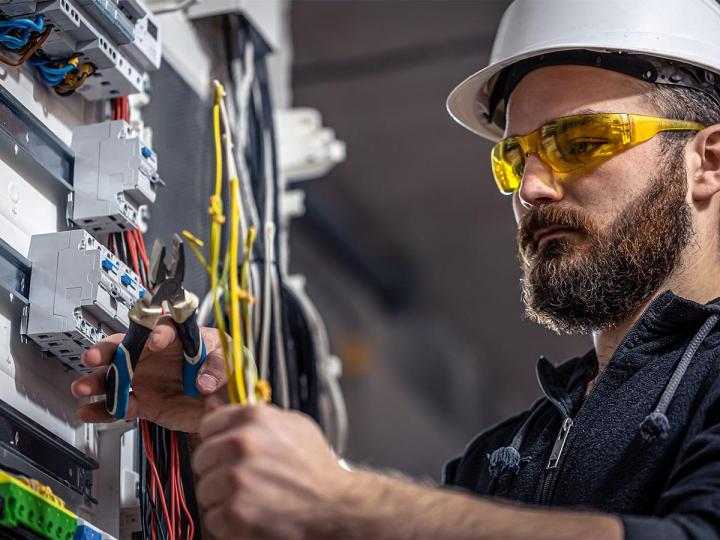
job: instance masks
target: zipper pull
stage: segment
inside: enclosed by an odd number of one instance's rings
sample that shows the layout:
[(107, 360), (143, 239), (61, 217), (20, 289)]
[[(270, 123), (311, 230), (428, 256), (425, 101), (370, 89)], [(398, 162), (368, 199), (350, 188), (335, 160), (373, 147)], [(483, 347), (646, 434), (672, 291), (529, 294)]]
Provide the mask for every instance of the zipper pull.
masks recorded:
[(555, 469), (557, 466), (563, 451), (566, 440), (573, 425), (573, 421), (571, 417), (567, 417), (562, 424), (554, 445), (552, 451), (547, 467), (547, 469)]

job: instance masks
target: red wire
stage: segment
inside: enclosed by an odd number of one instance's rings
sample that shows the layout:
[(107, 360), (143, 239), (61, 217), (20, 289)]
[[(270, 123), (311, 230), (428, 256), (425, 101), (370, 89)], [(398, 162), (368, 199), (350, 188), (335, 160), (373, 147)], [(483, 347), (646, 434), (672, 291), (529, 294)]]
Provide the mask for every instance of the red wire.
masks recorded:
[[(150, 438), (146, 421), (141, 421), (142, 434), (152, 475), (153, 490), (153, 494), (158, 490), (158, 496), (166, 522), (170, 524), (171, 522), (169, 517), (168, 510), (163, 491), (162, 489), (157, 490), (157, 486), (161, 486), (157, 469), (155, 464), (154, 455), (150, 443)], [(168, 532), (169, 536), (168, 535), (169, 540), (174, 540), (175, 538), (174, 530), (170, 529)]]
[(184, 495), (184, 490), (182, 487), (182, 479), (179, 464), (179, 447), (176, 440), (172, 448), (176, 456), (176, 462), (178, 465), (176, 472), (178, 479), (178, 485), (179, 487), (178, 492), (180, 504), (188, 522), (188, 529), (187, 540), (192, 540), (194, 536), (194, 523), (191, 515), (188, 509)]
[(138, 260), (137, 249), (135, 242), (135, 238), (132, 231), (125, 231), (126, 240), (130, 257), (132, 263), (132, 267), (137, 276), (140, 278), (140, 272)]
[[(182, 513), (187, 517), (187, 540), (192, 540), (194, 533), (194, 523), (185, 500), (180, 465), (179, 447), (176, 432), (170, 431), (170, 511), (168, 512), (167, 505), (156, 468), (155, 459), (149, 438), (147, 421), (141, 421), (142, 434), (148, 462), (152, 472), (152, 490), (151, 495), (154, 503), (156, 491), (158, 492), (170, 533), (169, 540), (174, 540), (177, 531), (178, 537), (182, 537)], [(144, 239), (139, 229), (134, 229), (126, 232), (126, 237), (129, 253), (134, 271), (140, 276), (139, 264), (143, 265), (147, 276), (149, 266)], [(154, 515), (152, 531), (155, 540)]]
[(178, 523), (179, 511), (179, 507), (177, 494), (178, 488), (177, 488), (175, 472), (177, 468), (177, 464), (175, 460), (176, 457), (173, 449), (176, 439), (176, 435), (174, 431), (170, 431), (170, 487), (171, 509), (171, 519), (172, 521), (171, 526), (173, 531), (177, 531), (176, 526)]
[[(143, 235), (139, 229), (134, 230), (135, 235), (136, 243), (141, 260), (145, 270), (145, 275), (149, 277), (149, 263), (146, 251)], [(145, 284), (146, 286), (149, 284)]]
[(116, 120), (120, 118), (119, 111), (119, 98), (115, 98), (111, 99), (111, 116), (112, 120)]

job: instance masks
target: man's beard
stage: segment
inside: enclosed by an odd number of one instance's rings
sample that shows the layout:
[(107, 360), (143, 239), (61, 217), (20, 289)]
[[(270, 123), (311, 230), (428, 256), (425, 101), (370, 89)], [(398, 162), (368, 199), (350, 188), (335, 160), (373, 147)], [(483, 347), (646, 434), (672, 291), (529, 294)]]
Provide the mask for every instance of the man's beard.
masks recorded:
[[(610, 328), (629, 318), (659, 289), (680, 263), (682, 252), (693, 236), (691, 212), (685, 200), (687, 185), (682, 153), (674, 149), (665, 156), (660, 172), (652, 177), (647, 191), (629, 203), (609, 227), (600, 232), (583, 212), (547, 204), (536, 207), (522, 219), (518, 239), (523, 272), (522, 295), (528, 317), (558, 333), (583, 334)], [(580, 238), (571, 239), (563, 237), (548, 240), (539, 249), (533, 237), (536, 232), (549, 226), (559, 226), (579, 232)]]

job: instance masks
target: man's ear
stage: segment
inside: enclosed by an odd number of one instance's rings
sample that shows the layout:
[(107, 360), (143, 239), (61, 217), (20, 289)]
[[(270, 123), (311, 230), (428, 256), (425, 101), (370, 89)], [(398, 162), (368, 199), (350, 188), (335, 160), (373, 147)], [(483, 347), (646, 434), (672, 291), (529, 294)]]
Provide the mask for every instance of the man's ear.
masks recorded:
[(720, 124), (716, 124), (699, 131), (686, 149), (686, 164), (688, 168), (690, 185), (690, 194), (695, 202), (706, 202), (720, 191)]

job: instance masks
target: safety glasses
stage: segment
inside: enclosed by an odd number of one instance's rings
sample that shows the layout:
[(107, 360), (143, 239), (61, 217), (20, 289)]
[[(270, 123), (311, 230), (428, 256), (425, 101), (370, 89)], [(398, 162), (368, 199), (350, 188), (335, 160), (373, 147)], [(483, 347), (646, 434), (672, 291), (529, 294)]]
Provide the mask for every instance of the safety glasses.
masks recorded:
[(505, 138), (495, 145), (491, 154), (492, 167), (495, 180), (501, 193), (508, 195), (517, 191), (521, 184), (527, 157), (532, 153), (537, 153), (542, 161), (556, 173), (569, 173), (590, 164), (598, 164), (623, 151), (647, 141), (661, 131), (680, 130), (701, 130), (706, 126), (695, 122), (621, 113), (611, 114), (582, 114), (563, 117), (550, 121), (529, 134)]

